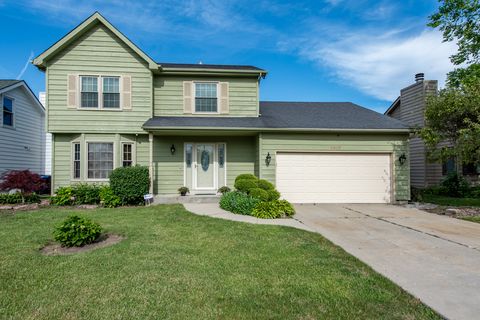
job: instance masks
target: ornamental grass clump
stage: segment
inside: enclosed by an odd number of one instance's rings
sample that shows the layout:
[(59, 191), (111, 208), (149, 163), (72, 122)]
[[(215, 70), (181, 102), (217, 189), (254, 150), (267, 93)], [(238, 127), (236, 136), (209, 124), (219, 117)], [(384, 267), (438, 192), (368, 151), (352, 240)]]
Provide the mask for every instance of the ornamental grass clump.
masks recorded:
[(77, 215), (72, 215), (67, 218), (64, 222), (57, 226), (54, 232), (54, 239), (64, 246), (69, 247), (80, 247), (85, 245), (90, 244), (97, 240), (101, 236), (102, 229), (100, 225), (85, 217), (81, 217)]

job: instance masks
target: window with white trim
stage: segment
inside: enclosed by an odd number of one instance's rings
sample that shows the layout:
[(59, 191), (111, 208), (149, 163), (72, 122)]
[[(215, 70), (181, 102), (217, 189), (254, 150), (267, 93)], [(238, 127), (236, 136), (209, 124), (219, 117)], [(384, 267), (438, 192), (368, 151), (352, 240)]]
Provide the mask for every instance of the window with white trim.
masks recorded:
[(13, 99), (12, 99), (8, 97), (4, 96), (2, 100), (3, 100), (3, 108), (2, 106), (3, 114), (3, 125), (5, 126), (9, 126), (13, 127), (14, 123), (14, 118), (13, 103)]
[(112, 172), (114, 164), (113, 147), (113, 143), (96, 143), (88, 143), (88, 175), (87, 173), (88, 179), (108, 179), (111, 172)]
[(80, 144), (79, 142), (75, 142), (74, 144), (73, 142), (73, 178), (76, 179), (80, 179), (81, 166), (80, 149)]
[(205, 112), (216, 113), (218, 109), (217, 87), (217, 83), (205, 83), (199, 82), (195, 84), (195, 112)]
[(133, 145), (130, 143), (123, 143), (122, 157), (122, 166), (125, 167), (129, 167), (133, 165)]
[(120, 109), (120, 77), (116, 76), (80, 76), (80, 107), (83, 108)]

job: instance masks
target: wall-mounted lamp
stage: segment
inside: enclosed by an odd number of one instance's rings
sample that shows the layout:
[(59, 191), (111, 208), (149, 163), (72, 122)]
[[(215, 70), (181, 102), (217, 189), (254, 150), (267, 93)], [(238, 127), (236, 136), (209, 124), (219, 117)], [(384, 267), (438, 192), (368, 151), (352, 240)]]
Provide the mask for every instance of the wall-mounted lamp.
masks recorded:
[(398, 159), (400, 164), (403, 165), (406, 161), (406, 155), (403, 153), (404, 154), (400, 155), (399, 159)]
[(266, 157), (265, 160), (266, 165), (269, 166), (269, 165), (271, 161), (271, 156), (269, 152), (268, 152)]
[(174, 144), (172, 144), (170, 150), (172, 155), (174, 155), (174, 154), (176, 150)]

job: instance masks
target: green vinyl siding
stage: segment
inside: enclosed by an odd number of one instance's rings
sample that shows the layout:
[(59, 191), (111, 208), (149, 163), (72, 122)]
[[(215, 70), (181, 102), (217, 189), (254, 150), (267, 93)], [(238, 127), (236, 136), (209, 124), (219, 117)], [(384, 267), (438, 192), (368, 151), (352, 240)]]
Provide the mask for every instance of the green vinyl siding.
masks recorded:
[[(369, 134), (278, 134), (262, 133), (260, 140), (260, 177), (275, 183), (276, 179), (275, 175), (276, 153), (284, 151), (313, 152), (335, 152), (354, 153), (358, 152), (369, 153), (392, 153), (394, 159), (392, 176), (394, 180), (394, 188), (395, 200), (400, 201), (410, 200), (410, 187), (409, 166), (408, 161), (403, 165), (400, 165), (398, 159), (401, 154), (405, 153), (408, 159), (408, 135)], [(267, 166), (264, 160), (269, 152), (272, 158), (269, 166)]]
[(188, 76), (155, 76), (153, 84), (154, 90), (154, 112), (155, 116), (184, 116), (183, 93), (183, 81), (208, 81), (229, 82), (229, 114), (213, 114), (213, 116), (258, 116), (258, 81), (256, 77), (250, 77), (246, 78), (240, 77), (220, 77), (216, 76), (206, 77), (190, 75)]
[[(236, 175), (243, 173), (255, 173), (255, 137), (200, 137), (154, 136), (154, 178), (155, 182), (154, 187), (154, 193), (159, 194), (170, 194), (177, 193), (177, 189), (184, 184), (184, 143), (190, 142), (195, 143), (210, 142), (215, 143), (226, 142), (226, 159), (227, 185), (232, 189)], [(176, 150), (174, 155), (171, 154), (170, 149), (173, 143)]]
[[(152, 75), (146, 62), (141, 58), (129, 47), (104, 26), (100, 24), (96, 24), (71, 44), (52, 58), (48, 63), (46, 82), (48, 94), (48, 115), (47, 119), (48, 131), (53, 132), (77, 133), (86, 132), (125, 133), (142, 133), (141, 125), (152, 116)], [(67, 104), (67, 80), (69, 74), (90, 75), (130, 75), (132, 87), (132, 109), (119, 111), (105, 110), (86, 110), (68, 109)]]
[[(58, 133), (53, 135), (54, 143), (54, 156), (52, 160), (53, 190), (55, 190), (59, 187), (69, 185), (80, 182), (90, 182), (94, 183), (99, 181), (86, 179), (87, 175), (86, 171), (87, 165), (87, 142), (105, 142), (114, 144), (114, 168), (122, 166), (122, 143), (133, 143), (133, 156), (134, 164), (148, 166), (149, 152), (149, 148), (148, 135), (102, 134), (62, 134)], [(80, 142), (81, 179), (72, 179), (73, 166), (72, 150), (74, 142)]]

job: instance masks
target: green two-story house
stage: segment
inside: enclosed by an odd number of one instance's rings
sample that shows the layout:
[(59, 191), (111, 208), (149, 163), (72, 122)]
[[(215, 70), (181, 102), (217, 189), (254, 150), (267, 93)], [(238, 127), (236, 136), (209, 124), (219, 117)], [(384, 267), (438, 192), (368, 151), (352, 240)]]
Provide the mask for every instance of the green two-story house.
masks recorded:
[(242, 173), (252, 173), (275, 184), (284, 198), (296, 203), (347, 202), (391, 203), (408, 200), (410, 195), (408, 143), (410, 129), (401, 122), (351, 103), (259, 102), (260, 83), (267, 75), (265, 70), (250, 66), (163, 63), (153, 60), (98, 13), (95, 13), (36, 58), (33, 63), (46, 74), (47, 108), (46, 129), (53, 134), (52, 189), (80, 182), (100, 183), (108, 180), (111, 170), (121, 166), (142, 165), (150, 167), (151, 192), (157, 194), (173, 194), (181, 186), (188, 186), (192, 194), (214, 194), (224, 185), (233, 187), (235, 177)]

